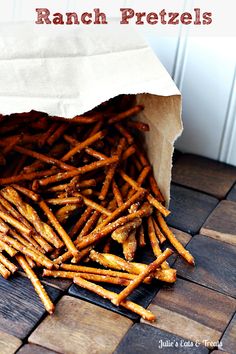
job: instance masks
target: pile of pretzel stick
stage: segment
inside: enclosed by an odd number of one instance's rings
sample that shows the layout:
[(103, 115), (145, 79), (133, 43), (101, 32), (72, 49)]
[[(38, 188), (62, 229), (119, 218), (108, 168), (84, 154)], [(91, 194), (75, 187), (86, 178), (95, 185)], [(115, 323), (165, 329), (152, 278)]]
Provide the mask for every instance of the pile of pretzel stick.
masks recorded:
[[(45, 277), (66, 278), (73, 279), (75, 284), (108, 299), (117, 306), (121, 306), (134, 312), (150, 322), (155, 320), (154, 314), (127, 298), (142, 283), (148, 284), (157, 280), (169, 283), (176, 282), (176, 271), (168, 263), (168, 258), (175, 251), (190, 264), (194, 266), (194, 258), (176, 238), (167, 225), (165, 219), (170, 213), (166, 207), (163, 196), (154, 177), (153, 170), (143, 147), (143, 134), (149, 132), (149, 125), (136, 120), (136, 116), (146, 108), (141, 105), (137, 105), (133, 96), (121, 95), (104, 103), (83, 115), (68, 119), (57, 117), (50, 117), (46, 114), (34, 111), (0, 117), (0, 274), (6, 279), (18, 270), (24, 272), (29, 278), (46, 309), (52, 315), (55, 307), (38, 277), (39, 272)], [(151, 249), (155, 260), (149, 264), (138, 263), (136, 259), (137, 253), (144, 252)], [(106, 289), (104, 283), (121, 285), (120, 293), (116, 293)]]

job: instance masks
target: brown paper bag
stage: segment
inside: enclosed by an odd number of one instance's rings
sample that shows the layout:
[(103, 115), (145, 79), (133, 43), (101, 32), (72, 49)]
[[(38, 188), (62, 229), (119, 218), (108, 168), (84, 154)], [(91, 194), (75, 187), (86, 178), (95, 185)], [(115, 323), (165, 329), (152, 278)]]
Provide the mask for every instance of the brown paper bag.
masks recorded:
[(169, 200), (173, 146), (176, 139), (182, 132), (181, 109), (181, 95), (172, 80), (162, 65), (144, 41), (133, 30), (126, 31), (119, 25), (109, 26), (109, 28), (73, 29), (69, 31), (33, 31), (29, 25), (23, 23), (19, 25), (4, 25), (4, 31), (0, 31), (0, 113), (5, 114), (25, 112), (32, 110), (37, 110), (53, 115), (69, 118), (87, 111), (107, 100), (120, 94), (136, 94), (137, 102), (145, 105), (145, 110), (139, 115), (141, 120), (148, 122), (150, 126), (150, 132), (146, 134), (146, 142), (148, 151), (159, 186), (167, 201)]

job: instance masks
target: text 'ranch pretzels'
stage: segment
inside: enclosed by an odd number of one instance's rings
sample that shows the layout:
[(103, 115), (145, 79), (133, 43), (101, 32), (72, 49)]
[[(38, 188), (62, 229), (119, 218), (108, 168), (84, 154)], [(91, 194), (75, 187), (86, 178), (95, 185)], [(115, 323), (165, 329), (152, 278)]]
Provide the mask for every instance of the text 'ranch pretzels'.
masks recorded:
[[(0, 275), (6, 279), (21, 268), (30, 280), (48, 312), (52, 314), (54, 310), (54, 305), (36, 274), (39, 268), (44, 277), (64, 278), (73, 279), (74, 283), (111, 301), (114, 305), (124, 307), (150, 321), (155, 321), (155, 315), (127, 298), (141, 283), (149, 284), (157, 280), (169, 283), (176, 282), (176, 270), (170, 267), (168, 259), (175, 249), (189, 264), (194, 265), (194, 258), (176, 238), (167, 225), (165, 219), (170, 213), (165, 206), (165, 201), (154, 176), (152, 167), (142, 146), (142, 133), (149, 131), (149, 125), (133, 118), (146, 107), (134, 104), (134, 96), (121, 95), (102, 104), (86, 114), (69, 119), (58, 117), (50, 117), (46, 114), (34, 111), (1, 117), (0, 126)], [(145, 253), (151, 247), (154, 261), (148, 265), (138, 262), (137, 251)], [(96, 283), (110, 283), (122, 286), (120, 293), (115, 293)]]

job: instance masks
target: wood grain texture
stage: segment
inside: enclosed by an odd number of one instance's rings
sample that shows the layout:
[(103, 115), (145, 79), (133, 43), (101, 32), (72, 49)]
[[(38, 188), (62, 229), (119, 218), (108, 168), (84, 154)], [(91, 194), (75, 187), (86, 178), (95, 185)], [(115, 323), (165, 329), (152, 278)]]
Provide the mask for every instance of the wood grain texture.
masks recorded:
[(180, 279), (178, 279), (174, 285), (164, 286), (158, 293), (148, 308), (157, 315), (157, 321), (153, 325), (159, 328), (193, 341), (198, 340), (202, 342), (206, 340), (216, 341), (219, 340), (234, 312), (236, 307), (236, 301), (233, 299), (227, 296), (193, 283)]
[[(25, 338), (38, 322), (45, 313), (44, 307), (39, 298), (35, 292), (33, 287), (28, 279), (16, 273), (11, 279), (7, 280), (0, 278), (0, 329), (21, 339)], [(55, 301), (60, 295), (60, 291), (51, 287), (44, 286), (53, 301)]]
[(221, 340), (222, 340), (222, 349), (230, 353), (235, 353), (236, 349), (236, 314), (235, 314), (228, 326)]
[(21, 340), (13, 336), (8, 334), (1, 331), (0, 332), (0, 353), (5, 354), (14, 354), (16, 351), (22, 344)]
[(199, 156), (195, 155), (187, 154), (183, 154), (179, 158), (174, 165), (172, 178), (174, 182), (212, 195), (219, 199), (223, 199), (227, 194), (235, 182), (236, 180), (236, 168), (232, 166), (223, 163)]
[(167, 223), (171, 226), (175, 228), (191, 234), (195, 234), (198, 233), (203, 224), (214, 209), (218, 203), (217, 199), (211, 196), (179, 186), (172, 184), (171, 187), (171, 196), (170, 205), (171, 215), (167, 219)]
[(186, 247), (192, 253), (195, 258), (196, 264), (193, 268), (180, 259), (178, 259), (174, 266), (177, 270), (178, 275), (197, 283), (207, 287), (221, 292), (236, 298), (236, 275), (235, 271), (236, 265), (236, 247), (220, 241), (201, 235), (195, 235)]
[(59, 352), (52, 351), (48, 349), (41, 346), (36, 345), (32, 344), (25, 344), (24, 346), (20, 348), (20, 350), (16, 353), (19, 354), (58, 354)]
[(109, 354), (113, 352), (122, 338), (128, 330), (132, 324), (130, 320), (117, 314), (72, 297), (64, 296), (59, 302), (54, 315), (46, 318), (35, 330), (29, 337), (29, 342), (35, 344), (42, 345), (52, 350), (61, 352), (64, 354), (92, 353), (103, 354)]
[(226, 199), (229, 200), (236, 202), (236, 183), (229, 192)]
[[(180, 337), (153, 327), (147, 324), (135, 324), (127, 333), (124, 337), (115, 351), (114, 354), (146, 354), (144, 353), (153, 354), (170, 354), (174, 353), (189, 354), (206, 354), (209, 352), (207, 348), (202, 346), (197, 347), (193, 344), (189, 343), (184, 339)], [(163, 344), (167, 345), (164, 348)]]
[(201, 234), (211, 237), (215, 239), (223, 241), (236, 246), (236, 203), (231, 201), (223, 200), (217, 206), (210, 215), (202, 227), (200, 231)]

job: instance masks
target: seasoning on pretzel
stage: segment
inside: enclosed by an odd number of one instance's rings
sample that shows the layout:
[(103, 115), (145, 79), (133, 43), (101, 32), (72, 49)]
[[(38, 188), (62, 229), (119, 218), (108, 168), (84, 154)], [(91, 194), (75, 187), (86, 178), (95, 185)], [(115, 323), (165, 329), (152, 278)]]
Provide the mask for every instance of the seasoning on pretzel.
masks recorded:
[[(169, 267), (166, 259), (172, 254), (171, 250), (162, 248), (171, 244), (190, 264), (194, 264), (194, 258), (180, 243), (169, 229), (164, 218), (170, 213), (155, 177), (152, 166), (143, 148), (141, 135), (151, 129), (147, 123), (136, 120), (135, 116), (145, 109), (144, 105), (135, 104), (132, 96), (122, 95), (104, 103), (87, 113), (68, 119), (61, 117), (50, 117), (45, 114), (34, 111), (22, 114), (16, 114), (1, 120), (0, 159), (0, 274), (6, 279), (13, 276), (17, 268), (14, 259), (21, 266), (29, 278), (48, 312), (53, 314), (54, 306), (36, 274), (51, 277), (73, 279), (75, 284), (93, 292), (151, 321), (155, 319), (154, 315), (139, 305), (126, 299), (141, 283), (150, 284), (157, 280), (169, 283), (176, 282), (176, 270)], [(139, 253), (145, 253), (148, 249), (152, 249), (155, 260), (151, 265), (138, 262)], [(96, 284), (100, 282), (125, 287), (120, 293), (114, 293)], [(91, 266), (88, 262), (93, 261), (96, 266)]]

